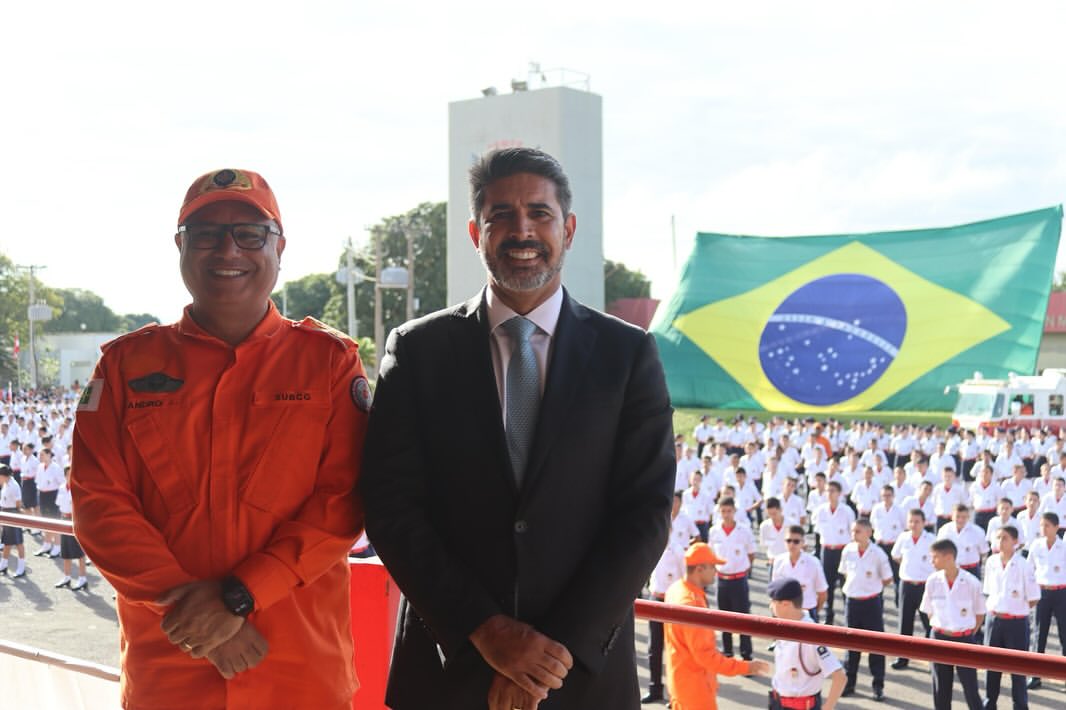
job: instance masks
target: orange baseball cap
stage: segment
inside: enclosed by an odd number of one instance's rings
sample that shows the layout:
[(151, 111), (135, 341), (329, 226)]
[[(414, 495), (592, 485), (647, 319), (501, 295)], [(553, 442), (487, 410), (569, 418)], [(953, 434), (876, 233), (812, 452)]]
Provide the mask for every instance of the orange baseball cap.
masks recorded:
[(692, 567), (703, 564), (709, 564), (716, 565), (725, 564), (725, 560), (721, 559), (715, 554), (710, 546), (705, 543), (699, 542), (691, 545), (685, 553), (685, 560), (686, 566)]
[(226, 168), (206, 173), (195, 180), (188, 190), (179, 213), (178, 224), (184, 224), (188, 217), (198, 210), (212, 203), (226, 200), (243, 202), (252, 206), (277, 223), (279, 230), (283, 231), (278, 204), (270, 187), (263, 177), (253, 171)]

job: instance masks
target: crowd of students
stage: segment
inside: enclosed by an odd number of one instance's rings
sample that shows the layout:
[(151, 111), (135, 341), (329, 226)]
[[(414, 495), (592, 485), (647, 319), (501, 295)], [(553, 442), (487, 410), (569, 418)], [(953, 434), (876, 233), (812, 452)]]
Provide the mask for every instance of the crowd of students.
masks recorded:
[[(52, 393), (12, 397), (0, 405), (0, 512), (15, 513), (70, 520), (72, 515), (69, 456), (73, 433), (75, 404), (73, 391), (60, 390)], [(85, 556), (74, 536), (33, 530), (5, 524), (0, 531), (0, 574), (17, 580), (27, 574), (27, 541), (37, 547), (31, 552), (38, 557), (62, 559), (63, 575), (53, 586), (77, 591), (88, 588)], [(72, 577), (76, 565), (78, 574)]]
[[(719, 560), (716, 584), (709, 587), (722, 611), (751, 612), (750, 578), (755, 564), (766, 564), (771, 580), (796, 579), (803, 590), (802, 606), (813, 620), (834, 624), (841, 605), (846, 627), (884, 631), (886, 599), (899, 609), (898, 633), (912, 636), (917, 616), (927, 636), (1045, 653), (1052, 619), (1057, 622), (1060, 644), (1066, 636), (1066, 470), (1065, 442), (1049, 430), (964, 431), (899, 423), (888, 428), (872, 422), (758, 420), (737, 418), (729, 423), (704, 417), (689, 437), (676, 436), (677, 481), (670, 541), (648, 584), (653, 598), (664, 599), (670, 586), (686, 576), (685, 552), (694, 541), (706, 542)], [(980, 697), (976, 671), (960, 668), (958, 674), (969, 708), (995, 708), (1000, 684), (999, 673), (986, 673), (985, 700)], [(934, 663), (934, 704), (937, 709), (950, 707), (956, 668)], [(662, 698), (660, 636), (653, 624), (650, 654), (651, 685), (646, 702)], [(751, 638), (722, 633), (721, 650), (725, 657), (753, 658)], [(874, 699), (883, 700), (887, 665), (882, 655), (868, 658)], [(1040, 679), (1011, 678), (1014, 708), (1027, 707), (1027, 690), (1040, 686)], [(856, 692), (861, 653), (847, 652), (844, 697)], [(898, 658), (890, 667), (901, 672), (909, 666), (909, 658)]]

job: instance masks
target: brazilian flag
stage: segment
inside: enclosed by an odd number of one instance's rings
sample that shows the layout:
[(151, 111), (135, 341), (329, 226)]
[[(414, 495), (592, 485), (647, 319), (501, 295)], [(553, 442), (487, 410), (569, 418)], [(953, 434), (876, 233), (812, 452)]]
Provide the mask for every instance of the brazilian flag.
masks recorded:
[(1060, 234), (1062, 206), (949, 228), (833, 236), (763, 237), (699, 233), (674, 296), (660, 308), (651, 329), (657, 338), (674, 405), (831, 413), (872, 410), (948, 411), (956, 398), (944, 389), (981, 371), (986, 378), (1031, 373), (1035, 367)]

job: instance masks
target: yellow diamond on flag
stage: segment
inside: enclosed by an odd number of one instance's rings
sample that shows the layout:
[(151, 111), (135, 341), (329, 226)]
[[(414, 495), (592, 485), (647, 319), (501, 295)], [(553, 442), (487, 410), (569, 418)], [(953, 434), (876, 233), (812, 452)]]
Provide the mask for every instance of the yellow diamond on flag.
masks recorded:
[(734, 378), (767, 411), (840, 412), (870, 410), (917, 379), (966, 350), (1011, 328), (1007, 322), (980, 303), (932, 283), (856, 240), (748, 292), (707, 305), (678, 317), (673, 325)]

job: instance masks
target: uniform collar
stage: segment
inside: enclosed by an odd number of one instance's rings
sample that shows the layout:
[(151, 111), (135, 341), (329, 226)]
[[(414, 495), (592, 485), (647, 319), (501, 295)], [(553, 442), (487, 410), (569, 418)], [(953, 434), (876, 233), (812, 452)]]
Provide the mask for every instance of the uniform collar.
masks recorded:
[[(272, 299), (269, 299), (266, 313), (261, 320), (252, 331), (237, 347), (242, 346), (275, 335), (287, 321), (279, 312)], [(191, 315), (191, 304), (185, 307), (182, 317), (177, 324), (177, 331), (184, 335), (214, 341), (221, 344), (226, 344), (215, 336), (209, 333), (200, 326)]]

